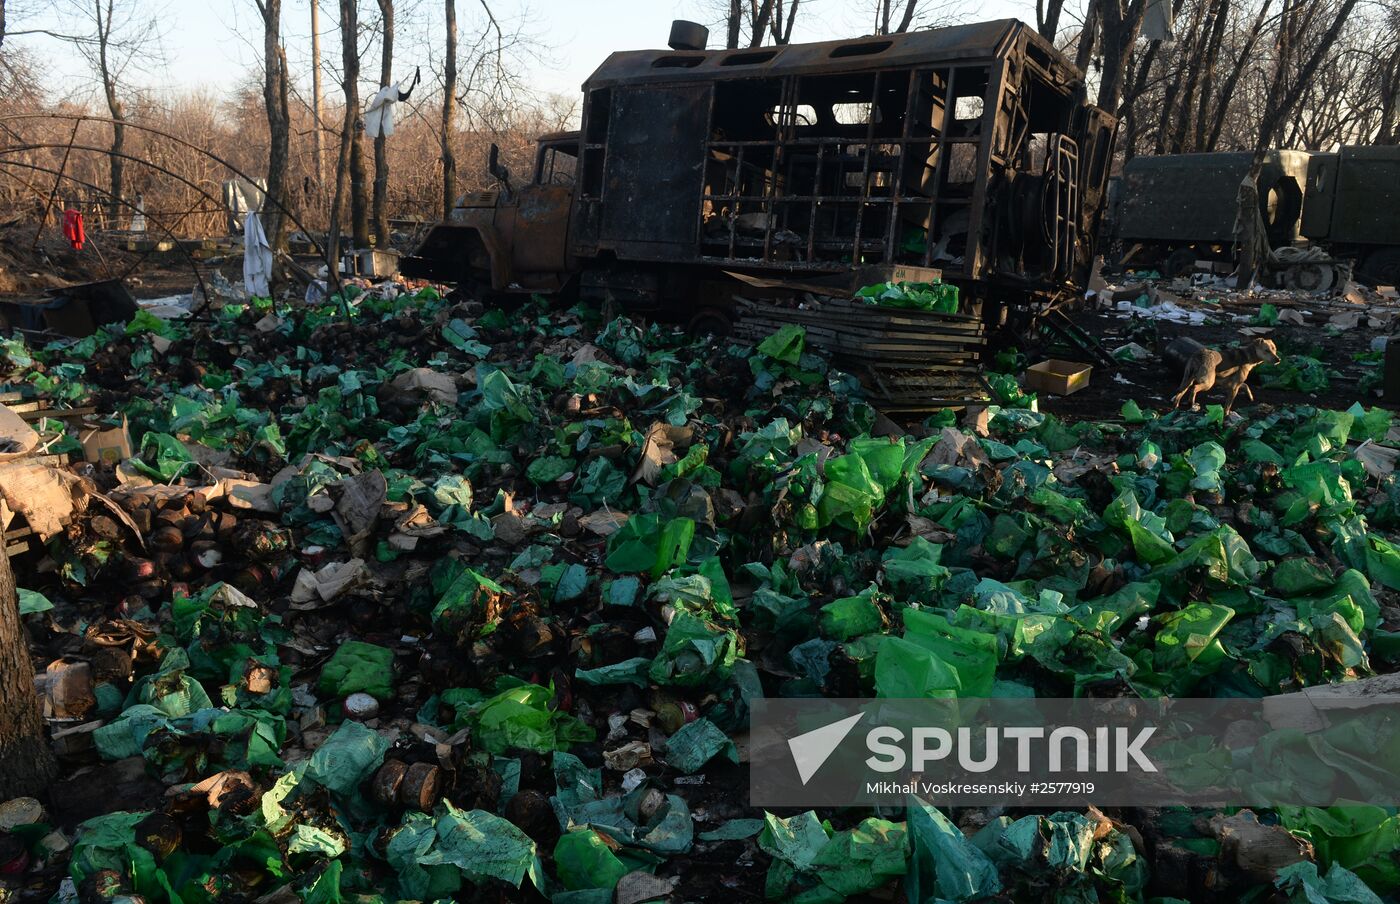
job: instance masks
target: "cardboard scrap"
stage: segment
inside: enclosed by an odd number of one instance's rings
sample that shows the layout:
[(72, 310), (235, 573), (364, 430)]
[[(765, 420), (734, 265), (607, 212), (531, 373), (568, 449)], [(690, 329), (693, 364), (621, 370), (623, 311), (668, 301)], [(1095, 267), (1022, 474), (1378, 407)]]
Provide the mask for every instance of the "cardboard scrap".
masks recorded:
[(15, 460), (31, 453), (39, 444), (39, 436), (20, 415), (4, 405), (0, 405), (0, 462)]
[(1281, 826), (1260, 824), (1254, 812), (1246, 809), (1230, 816), (1218, 815), (1210, 820), (1209, 827), (1220, 843), (1220, 857), (1223, 862), (1233, 861), (1235, 866), (1257, 882), (1272, 882), (1281, 868), (1306, 860), (1311, 860), (1315, 854), (1312, 844), (1294, 836)]
[(1367, 474), (1373, 478), (1379, 479), (1389, 475), (1395, 471), (1397, 461), (1400, 457), (1400, 449), (1393, 448), (1377, 444), (1371, 440), (1367, 440), (1354, 450), (1353, 455), (1361, 463)]
[(436, 402), (455, 405), (458, 395), (457, 383), (453, 377), (430, 369), (421, 367), (409, 370), (396, 377), (391, 383), (394, 388), (404, 392), (421, 393)]
[(334, 600), (355, 584), (368, 575), (365, 560), (355, 557), (347, 562), (327, 564), (314, 572), (304, 568), (297, 574), (291, 594), (291, 608), (304, 611), (315, 609)]
[(612, 535), (624, 525), (630, 517), (627, 513), (604, 510), (600, 510), (586, 514), (578, 519), (579, 526), (596, 536), (605, 538)]
[(662, 422), (654, 422), (648, 430), (642, 449), (641, 459), (631, 479), (634, 483), (640, 480), (648, 485), (655, 486), (663, 467), (678, 460), (676, 449), (684, 449), (692, 443), (693, 431), (690, 427), (678, 427)]
[(1337, 313), (1331, 316), (1328, 321), (1329, 326), (1342, 330), (1348, 330), (1356, 328), (1363, 320), (1364, 314), (1359, 311), (1349, 311)]
[(0, 498), (10, 512), (24, 515), (30, 526), (43, 542), (60, 533), (71, 520), (75, 511), (86, 507), (86, 497), (80, 478), (66, 471), (36, 461), (11, 461), (0, 466)]
[(127, 419), (123, 414), (117, 426), (84, 423), (79, 432), (79, 440), (82, 445), (85, 460), (93, 463), (115, 465), (132, 457), (134, 453), (128, 425)]
[(327, 488), (331, 498), (335, 500), (332, 515), (353, 553), (358, 556), (367, 554), (373, 529), (387, 498), (387, 482), (382, 472), (372, 470), (336, 482)]

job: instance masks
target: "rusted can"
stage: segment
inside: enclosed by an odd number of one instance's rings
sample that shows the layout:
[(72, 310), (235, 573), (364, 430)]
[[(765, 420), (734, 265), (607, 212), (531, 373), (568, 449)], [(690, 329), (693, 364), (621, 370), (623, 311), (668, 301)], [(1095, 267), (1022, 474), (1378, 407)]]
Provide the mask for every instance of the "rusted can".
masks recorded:
[(430, 813), (441, 795), (442, 787), (441, 770), (434, 764), (423, 762), (408, 765), (396, 760), (389, 760), (379, 769), (372, 780), (371, 793), (375, 800), (385, 807), (400, 807)]

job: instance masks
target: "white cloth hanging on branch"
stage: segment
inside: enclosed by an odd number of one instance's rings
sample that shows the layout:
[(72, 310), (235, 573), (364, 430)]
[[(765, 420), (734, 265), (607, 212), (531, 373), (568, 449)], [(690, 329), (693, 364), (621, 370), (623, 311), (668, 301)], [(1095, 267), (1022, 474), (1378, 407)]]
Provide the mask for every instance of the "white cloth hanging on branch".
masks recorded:
[(373, 98), (365, 115), (365, 132), (368, 137), (373, 138), (393, 136), (394, 128), (394, 106), (401, 98), (401, 89), (398, 83), (381, 88)]
[(257, 212), (249, 212), (244, 223), (244, 281), (245, 289), (250, 297), (271, 297), (270, 282), (272, 276), (274, 263), (272, 250), (269, 243)]

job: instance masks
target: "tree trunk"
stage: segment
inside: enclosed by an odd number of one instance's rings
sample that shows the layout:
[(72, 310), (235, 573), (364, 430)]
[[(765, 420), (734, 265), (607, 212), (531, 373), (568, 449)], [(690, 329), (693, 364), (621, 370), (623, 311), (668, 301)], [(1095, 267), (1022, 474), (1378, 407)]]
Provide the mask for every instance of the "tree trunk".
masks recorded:
[[(1283, 122), (1292, 115), (1293, 110), (1322, 61), (1336, 41), (1357, 0), (1342, 0), (1331, 25), (1319, 40), (1311, 55), (1303, 64), (1294, 78), (1292, 87), (1285, 93), (1279, 92), (1286, 63), (1286, 53), (1280, 61), (1279, 74), (1275, 81), (1275, 90), (1270, 93), (1271, 102), (1282, 93), (1282, 97), (1268, 106), (1262, 118), (1256, 150), (1266, 149)], [(1311, 16), (1304, 26), (1311, 26)]]
[(1113, 115), (1117, 115), (1133, 47), (1140, 31), (1146, 7), (1145, 0), (1131, 0), (1125, 9), (1122, 0), (1100, 0), (1095, 6), (1101, 11), (1103, 62), (1098, 102), (1098, 106)]
[(735, 49), (739, 47), (742, 20), (742, 11), (741, 0), (730, 0), (726, 24), (726, 49)]
[(446, 38), (444, 72), (444, 89), (441, 127), (441, 157), (443, 165), (442, 204), (442, 215), (444, 219), (449, 218), (454, 207), (456, 195), (456, 164), (453, 146), (455, 128), (457, 77), (457, 30), (455, 0), (445, 0)]
[[(1185, 76), (1184, 86), (1181, 92), (1181, 106), (1175, 117), (1169, 147), (1171, 153), (1183, 153), (1187, 151), (1186, 138), (1190, 121), (1190, 113), (1195, 96), (1200, 70), (1200, 61), (1206, 42), (1200, 39), (1203, 33), (1208, 33), (1213, 26), (1205, 0), (1201, 0), (1197, 4), (1188, 38), (1183, 44), (1181, 61)], [(1202, 20), (1205, 16), (1204, 26)]]
[(358, 14), (356, 0), (340, 0), (340, 9), (345, 107), (344, 132), (342, 136), (342, 149), (348, 143), (348, 170), (353, 241), (356, 248), (369, 248), (369, 214), (367, 177), (361, 135), (362, 126), (358, 85), (360, 70), (358, 51)]
[[(383, 248), (388, 247), (390, 234), (387, 207), (387, 197), (389, 178), (389, 166), (387, 152), (386, 139), (382, 134), (374, 139), (375, 176), (373, 200), (373, 229), (377, 246)], [(394, 44), (394, 0), (378, 0), (383, 22), (381, 69), (380, 87), (391, 85)]]
[(1036, 10), (1037, 18), (1037, 32), (1048, 41), (1054, 43), (1058, 30), (1058, 24), (1063, 10), (1064, 0), (1037, 0)]
[(34, 686), (34, 673), (19, 615), (15, 582), (8, 558), (0, 553), (0, 800), (40, 794), (56, 774), (56, 765), (45, 736), (43, 720)]
[(762, 5), (755, 15), (752, 23), (752, 31), (749, 46), (755, 48), (761, 46), (767, 33), (773, 10), (775, 0), (762, 0)]
[(280, 28), (281, 0), (263, 0), (259, 3), (264, 19), (264, 43), (265, 65), (264, 99), (269, 131), (269, 153), (266, 200), (264, 207), (266, 235), (274, 254), (285, 251), (289, 217), (288, 169), (290, 153), (290, 119), (288, 103), (288, 84), (286, 54), (280, 43)]
[(1230, 0), (1219, 0), (1214, 27), (1201, 62), (1202, 71), (1195, 120), (1189, 135), (1191, 151), (1202, 151), (1206, 133), (1206, 123), (1213, 90), (1213, 82), (1218, 64), (1221, 46), (1230, 15)]
[(1089, 0), (1088, 6), (1076, 49), (1075, 61), (1077, 68), (1087, 73), (1096, 45), (1101, 15), (1100, 7), (1105, 0)]
[(122, 199), (124, 188), (124, 168), (125, 132), (123, 107), (117, 95), (117, 87), (108, 53), (112, 35), (113, 13), (111, 0), (106, 0), (105, 9), (101, 0), (95, 0), (99, 68), (105, 97), (113, 124), (113, 137), (109, 159), (110, 184), (109, 209), (112, 228), (117, 228), (122, 211)]
[(1253, 49), (1262, 31), (1272, 0), (1264, 0), (1258, 12), (1245, 45), (1221, 88), (1219, 101), (1209, 135), (1202, 150), (1209, 151), (1216, 151), (1234, 91), (1253, 53)]

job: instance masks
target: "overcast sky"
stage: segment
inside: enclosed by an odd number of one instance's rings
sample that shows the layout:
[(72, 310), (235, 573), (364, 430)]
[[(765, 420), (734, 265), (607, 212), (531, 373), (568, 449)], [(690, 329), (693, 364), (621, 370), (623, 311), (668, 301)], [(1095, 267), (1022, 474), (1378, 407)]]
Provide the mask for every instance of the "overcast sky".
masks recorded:
[[(687, 18), (707, 22), (715, 17), (713, 0), (494, 0), (491, 7), (507, 22), (523, 18), (547, 52), (538, 65), (532, 66), (528, 79), (541, 91), (574, 96), (591, 71), (613, 50), (664, 48), (672, 19)], [(261, 62), (261, 35), (253, 0), (127, 0), (161, 15), (166, 62), (136, 77), (149, 88), (177, 90), (207, 87), (217, 93), (242, 79)], [(873, 30), (872, 0), (804, 0), (798, 22), (796, 40), (824, 40), (868, 34)], [(423, 22), (440, 34), (443, 0), (398, 0), (402, 30), (395, 53), (404, 75), (411, 74), (413, 65), (423, 65), (425, 75), (440, 64), (441, 41), (424, 39)], [(296, 82), (310, 81), (310, 0), (284, 0), (284, 40)], [(81, 64), (64, 47), (44, 37), (16, 37), (15, 42), (39, 52), (75, 91), (82, 89)], [(959, 7), (961, 20), (1009, 17), (1034, 18), (1032, 0), (990, 0), (984, 3), (969, 2)], [(337, 4), (332, 0), (321, 0), (322, 56), (338, 59)], [(465, 42), (478, 22), (479, 0), (458, 0), (460, 29)], [(361, 2), (363, 22), (379, 18), (373, 2)], [(377, 61), (366, 58), (366, 75), (377, 73)], [(10, 24), (16, 30), (30, 24), (21, 20)], [(924, 7), (933, 10), (939, 3), (922, 0)], [(712, 34), (712, 47), (724, 37)], [(949, 5), (936, 12), (947, 16)]]

